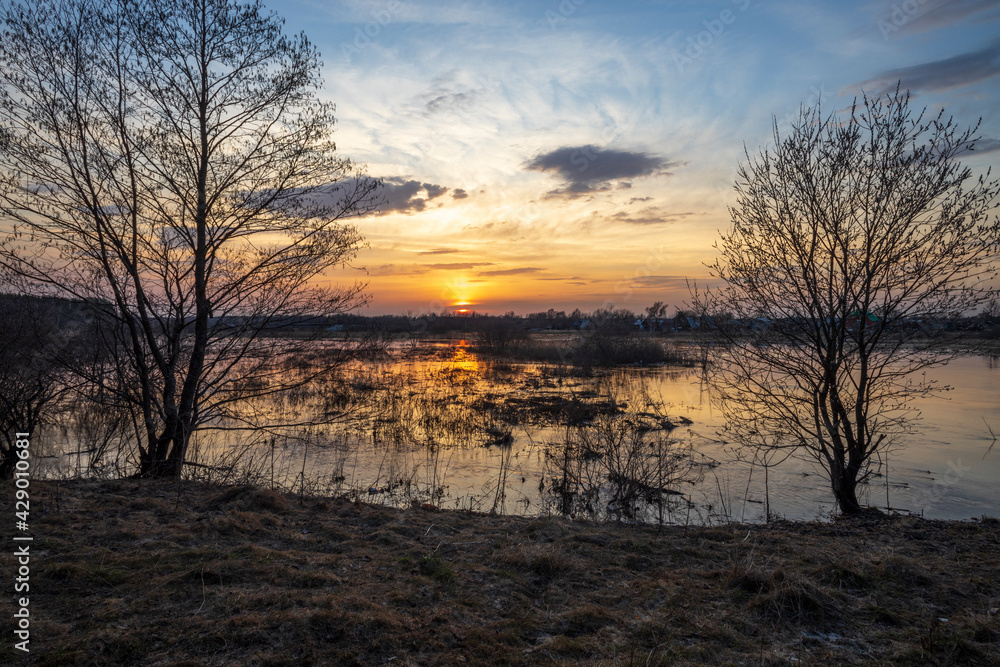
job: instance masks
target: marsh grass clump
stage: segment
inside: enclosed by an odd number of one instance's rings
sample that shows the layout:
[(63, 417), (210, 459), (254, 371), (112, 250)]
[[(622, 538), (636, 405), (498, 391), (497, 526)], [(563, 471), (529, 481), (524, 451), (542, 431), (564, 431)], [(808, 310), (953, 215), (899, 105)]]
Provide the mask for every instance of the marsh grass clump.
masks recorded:
[(452, 581), (455, 577), (451, 564), (446, 561), (436, 554), (430, 554), (421, 558), (418, 563), (418, 568), (421, 573), (439, 581), (446, 582)]
[(568, 637), (576, 637), (594, 634), (608, 626), (614, 625), (619, 622), (618, 617), (610, 610), (603, 606), (592, 604), (585, 604), (562, 615), (559, 620), (558, 629)]
[(809, 580), (790, 572), (781, 564), (772, 565), (769, 559), (762, 563), (756, 562), (752, 551), (747, 555), (734, 559), (724, 578), (727, 586), (749, 602), (750, 607), (757, 610), (765, 618), (776, 623), (819, 621), (835, 618), (838, 614), (838, 609), (830, 596)]
[(497, 318), (488, 318), (478, 323), (475, 338), (477, 351), (493, 357), (500, 357), (517, 353), (518, 349), (527, 341), (528, 335), (523, 324), (517, 318), (499, 317)]
[(652, 397), (639, 393), (627, 403), (610, 391), (601, 398), (610, 409), (595, 413), (593, 418), (567, 427), (564, 441), (551, 443), (547, 451), (546, 468), (551, 502), (560, 513), (574, 516), (578, 514), (666, 523), (683, 493), (678, 487), (696, 482), (704, 470), (696, 464), (697, 455), (689, 444), (672, 437), (675, 424), (667, 415), (663, 406)]
[(573, 561), (569, 555), (547, 545), (531, 544), (519, 544), (509, 546), (499, 551), (494, 558), (495, 562), (503, 567), (517, 572), (534, 574), (547, 577), (554, 577), (573, 569)]
[(239, 486), (224, 491), (217, 495), (207, 500), (202, 509), (208, 511), (272, 512), (283, 512), (289, 510), (291, 505), (285, 496), (273, 490), (249, 486)]
[(578, 366), (586, 367), (595, 366), (611, 366), (621, 364), (649, 364), (662, 363), (668, 361), (668, 354), (660, 339), (641, 337), (633, 334), (607, 333), (598, 329), (594, 334), (584, 337), (581, 342), (573, 351), (573, 363)]

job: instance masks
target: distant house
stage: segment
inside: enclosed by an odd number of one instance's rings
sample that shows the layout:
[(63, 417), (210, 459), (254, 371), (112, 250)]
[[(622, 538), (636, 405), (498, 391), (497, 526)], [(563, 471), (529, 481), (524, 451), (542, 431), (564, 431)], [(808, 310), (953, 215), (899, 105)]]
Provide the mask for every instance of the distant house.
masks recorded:
[(855, 309), (847, 318), (846, 323), (848, 331), (856, 331), (863, 327), (866, 328), (872, 328), (878, 325), (881, 321), (879, 317), (869, 311), (861, 312), (860, 309)]
[(639, 330), (648, 331), (673, 331), (673, 320), (668, 320), (660, 318), (656, 318), (647, 317), (634, 320), (633, 327)]
[(578, 330), (585, 330), (590, 328), (591, 324), (591, 319), (582, 319), (580, 320), (575, 320), (572, 324), (572, 328)]
[(769, 318), (763, 317), (758, 317), (754, 318), (748, 318), (739, 320), (735, 320), (731, 323), (737, 327), (751, 331), (765, 331), (771, 328), (772, 322)]
[(714, 317), (710, 316), (700, 316), (694, 315), (678, 314), (674, 319), (674, 329), (678, 331), (687, 331), (710, 330), (716, 328)]

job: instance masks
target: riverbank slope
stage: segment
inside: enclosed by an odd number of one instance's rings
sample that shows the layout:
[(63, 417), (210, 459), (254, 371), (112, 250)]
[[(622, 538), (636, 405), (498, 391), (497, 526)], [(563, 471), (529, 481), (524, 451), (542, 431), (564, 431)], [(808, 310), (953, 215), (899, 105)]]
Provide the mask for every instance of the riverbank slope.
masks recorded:
[[(1000, 523), (992, 519), (975, 522), (941, 522), (907, 518), (745, 526), (663, 528), (575, 522), (554, 517), (532, 519), (437, 511), (428, 507), (400, 510), (338, 500), (283, 495), (267, 490), (126, 480), (34, 483), (31, 488), (31, 664), (172, 665), (444, 665), (947, 664), (1000, 664)], [(0, 639), (4, 661), (18, 656), (10, 629)], [(10, 582), (16, 567), (11, 547), (0, 558), (0, 566)], [(14, 507), (9, 488), (4, 506)]]

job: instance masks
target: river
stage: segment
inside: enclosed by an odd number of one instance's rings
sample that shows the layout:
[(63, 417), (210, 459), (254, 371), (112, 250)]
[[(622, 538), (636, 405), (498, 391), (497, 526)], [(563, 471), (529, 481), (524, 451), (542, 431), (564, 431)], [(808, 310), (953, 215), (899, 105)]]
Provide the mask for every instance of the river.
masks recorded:
[[(551, 364), (494, 363), (478, 358), (467, 341), (423, 343), (430, 354), (397, 355), (395, 360), (357, 363), (346, 386), (370, 404), (363, 410), (347, 410), (356, 418), (337, 426), (308, 428), (292, 439), (240, 438), (228, 433), (200, 435), (191, 452), (196, 464), (191, 475), (200, 476), (221, 465), (233, 468), (223, 481), (249, 480), (295, 490), (358, 496), (368, 501), (532, 515), (561, 511), (606, 518), (684, 523), (764, 520), (766, 498), (773, 516), (796, 520), (830, 517), (835, 509), (827, 480), (813, 461), (792, 457), (766, 472), (759, 466), (737, 460), (718, 434), (724, 424), (705, 384), (696, 369), (631, 366), (582, 376), (570, 368)], [(862, 498), (868, 505), (933, 518), (957, 520), (1000, 515), (1000, 446), (991, 447), (1000, 428), (1000, 359), (967, 355), (927, 371), (927, 376), (952, 389), (912, 403), (921, 413), (918, 431), (874, 466), (876, 474), (863, 489)], [(668, 502), (648, 504), (640, 513), (619, 513), (603, 481), (590, 469), (594, 503), (570, 507), (556, 490), (569, 475), (562, 460), (568, 450), (584, 453), (581, 465), (587, 466), (586, 432), (602, 419), (600, 405), (610, 395), (611, 403), (653, 422), (668, 418), (674, 428), (651, 431), (650, 442), (692, 453), (697, 459), (685, 475), (695, 482), (672, 480)], [(576, 500), (586, 496), (579, 466)], [(238, 466), (230, 466), (236, 448), (244, 452)], [(566, 426), (565, 414), (578, 414), (572, 426)], [(67, 443), (63, 456), (70, 462), (73, 446)]]

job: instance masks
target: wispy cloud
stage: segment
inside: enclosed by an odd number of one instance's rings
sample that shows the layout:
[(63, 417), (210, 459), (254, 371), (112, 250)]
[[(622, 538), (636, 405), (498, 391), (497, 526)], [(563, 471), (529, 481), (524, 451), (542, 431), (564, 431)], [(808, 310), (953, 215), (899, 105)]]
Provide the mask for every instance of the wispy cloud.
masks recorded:
[(615, 214), (611, 217), (612, 220), (633, 225), (650, 225), (667, 224), (677, 222), (683, 219), (699, 215), (693, 212), (673, 213), (669, 213), (658, 207), (648, 207), (634, 214), (622, 211)]
[(996, 20), (1000, 15), (1000, 0), (922, 0), (918, 3), (898, 2), (894, 0), (883, 0), (875, 6), (878, 26), (884, 37), (918, 34), (948, 27), (974, 15), (977, 22)]
[(537, 267), (521, 267), (517, 268), (494, 270), (480, 272), (480, 275), (485, 276), (504, 276), (526, 274), (543, 271), (544, 269)]
[(1000, 40), (996, 40), (985, 48), (944, 59), (885, 71), (863, 83), (862, 87), (870, 93), (882, 94), (895, 88), (897, 81), (901, 82), (902, 88), (915, 92), (926, 92), (941, 91), (982, 81), (1000, 73)]
[(974, 147), (974, 151), (977, 153), (985, 153), (997, 151), (1000, 151), (1000, 139), (994, 138), (984, 138), (975, 142)]
[(563, 181), (566, 187), (552, 194), (580, 195), (608, 188), (610, 182), (623, 181), (630, 186), (625, 179), (638, 178), (668, 173), (667, 169), (678, 164), (665, 158), (642, 152), (634, 152), (600, 148), (593, 145), (579, 146), (564, 146), (539, 155), (525, 165), (527, 169), (543, 172), (554, 171)]
[(438, 270), (467, 270), (483, 266), (491, 266), (495, 264), (491, 262), (466, 262), (462, 263), (440, 263), (425, 265), (427, 269)]
[(673, 289), (686, 288), (687, 284), (688, 278), (683, 276), (659, 275), (653, 275), (649, 276), (641, 276), (634, 279), (634, 281), (638, 287), (647, 287)]
[(458, 249), (450, 248), (434, 248), (436, 249), (427, 250), (418, 252), (417, 254), (422, 255), (431, 255), (452, 254), (460, 252)]
[(379, 277), (405, 275), (419, 275), (427, 271), (411, 266), (402, 266), (392, 263), (381, 264), (381, 265), (365, 267), (356, 267), (357, 270), (362, 272), (368, 276)]
[(420, 109), (425, 116), (467, 111), (481, 105), (497, 87), (497, 82), (482, 76), (478, 79), (469, 80), (469, 73), (456, 69), (434, 78), (429, 87), (419, 93), (413, 100), (414, 107)]

